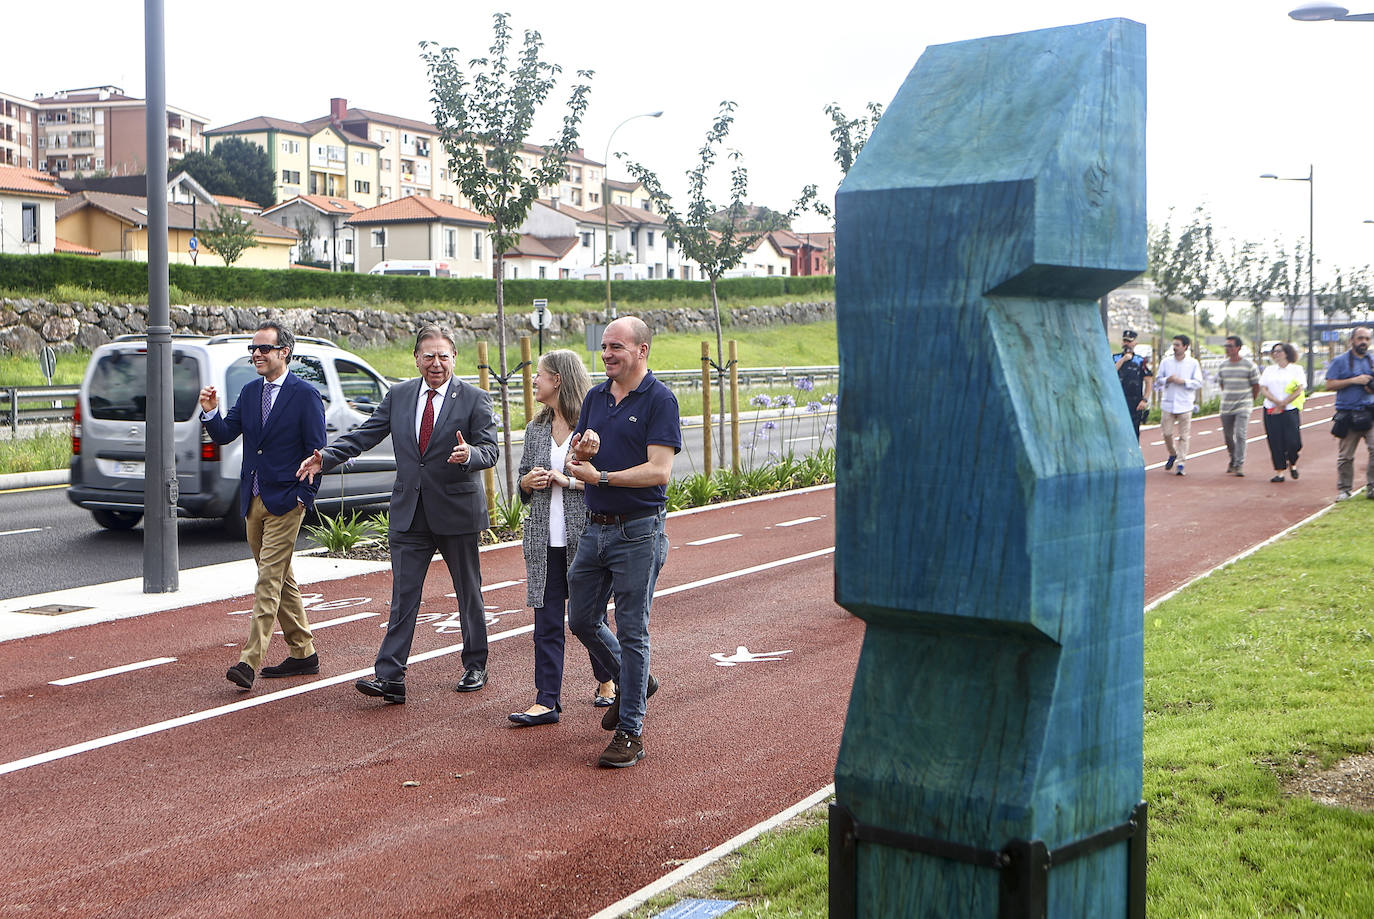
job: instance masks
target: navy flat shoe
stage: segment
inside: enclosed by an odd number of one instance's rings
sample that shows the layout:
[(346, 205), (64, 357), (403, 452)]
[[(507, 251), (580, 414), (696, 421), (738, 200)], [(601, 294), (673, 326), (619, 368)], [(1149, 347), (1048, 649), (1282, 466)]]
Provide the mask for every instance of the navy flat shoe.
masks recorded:
[(538, 714), (531, 714), (524, 712), (512, 713), (508, 715), (508, 720), (517, 726), (535, 726), (559, 723), (560, 718), (559, 709), (557, 708)]

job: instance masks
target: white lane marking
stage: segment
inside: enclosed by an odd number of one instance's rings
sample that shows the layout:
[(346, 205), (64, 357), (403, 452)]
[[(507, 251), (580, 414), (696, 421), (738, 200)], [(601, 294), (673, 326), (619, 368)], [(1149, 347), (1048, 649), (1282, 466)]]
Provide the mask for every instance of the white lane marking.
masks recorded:
[(32, 533), (41, 532), (43, 528), (23, 528), (25, 529), (20, 529), (5, 531), (0, 531), (0, 536), (20, 535), (28, 533)]
[[(239, 701), (33, 755), (0, 765), (0, 775), (14, 772), (221, 716), (373, 675), (373, 667), (369, 667), (352, 672), (318, 680)], [(750, 567), (654, 592), (657, 598), (833, 553), (834, 546)], [(463, 646), (459, 643), (410, 656), (408, 665), (460, 652)], [(533, 632), (534, 626), (530, 624), (509, 630), (489, 637), (489, 643)]]
[[(481, 587), (482, 592), (486, 592), (505, 588), (522, 584), (524, 580), (510, 580), (489, 585), (485, 585)], [(455, 596), (451, 594), (448, 596)]]
[(171, 657), (164, 657), (113, 667), (98, 671), (50, 681), (50, 685), (66, 686), (164, 664), (174, 662), (178, 659)]
[[(1194, 453), (1190, 452), (1187, 459), (1191, 460), (1198, 457), (1220, 452), (1226, 449), (1224, 443), (1223, 445)], [(1329, 423), (1333, 419), (1330, 416), (1300, 425), (1301, 430)], [(1255, 443), (1266, 439), (1264, 433), (1254, 437), (1247, 437), (1247, 444)], [(1146, 471), (1163, 468), (1165, 462), (1158, 462), (1144, 467)], [(1162, 441), (1155, 444), (1157, 446), (1161, 445)]]
[(734, 533), (730, 533), (688, 542), (685, 544), (689, 546), (700, 546), (725, 541), (736, 538), (740, 538), (742, 534)]
[[(378, 616), (381, 614), (374, 612), (363, 612), (333, 619), (312, 623), (310, 625), (311, 630), (320, 629)], [(279, 635), (283, 634), (282, 630), (277, 630), (274, 634)]]
[(799, 518), (792, 520), (775, 524), (778, 527), (789, 527), (816, 521), (822, 519), (822, 517), (816, 516), (806, 516), (808, 517)]

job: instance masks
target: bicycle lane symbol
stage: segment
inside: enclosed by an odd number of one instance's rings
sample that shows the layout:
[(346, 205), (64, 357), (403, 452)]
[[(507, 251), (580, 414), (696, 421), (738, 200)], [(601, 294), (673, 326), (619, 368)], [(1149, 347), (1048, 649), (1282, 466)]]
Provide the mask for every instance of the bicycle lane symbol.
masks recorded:
[[(360, 606), (372, 602), (372, 597), (352, 597), (334, 600), (325, 600), (322, 593), (301, 593), (303, 608), (309, 612), (326, 612)], [(252, 611), (252, 607), (246, 609), (229, 611), (228, 616), (249, 615)]]

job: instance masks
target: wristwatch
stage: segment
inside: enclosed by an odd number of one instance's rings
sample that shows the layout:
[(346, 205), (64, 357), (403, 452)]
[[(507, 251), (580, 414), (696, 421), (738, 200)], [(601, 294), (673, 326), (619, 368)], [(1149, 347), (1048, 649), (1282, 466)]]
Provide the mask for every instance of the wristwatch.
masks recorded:
[(609, 473), (603, 470), (600, 473), (598, 484), (603, 487), (609, 487)]

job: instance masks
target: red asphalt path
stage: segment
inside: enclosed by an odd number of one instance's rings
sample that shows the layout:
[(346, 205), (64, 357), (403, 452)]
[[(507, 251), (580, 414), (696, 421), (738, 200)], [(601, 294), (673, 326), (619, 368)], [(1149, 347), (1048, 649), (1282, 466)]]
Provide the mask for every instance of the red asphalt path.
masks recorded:
[[(459, 638), (445, 570), (436, 563), (427, 582), (404, 706), (384, 706), (353, 691), (351, 681), (369, 672), (385, 621), (391, 578), (384, 572), (313, 585), (312, 611), (323, 667), (320, 677), (259, 681), (251, 693), (237, 692), (222, 676), (246, 630), (244, 597), (0, 644), (0, 834), (16, 842), (0, 865), (0, 916), (194, 917), (228, 915), (574, 917), (592, 914), (830, 783), (863, 627), (832, 601), (833, 489), (822, 489), (673, 516), (668, 527), (672, 547), (653, 609), (653, 669), (663, 682), (646, 718), (646, 759), (630, 770), (599, 770), (594, 763), (608, 738), (590, 701), (594, 681), (580, 645), (569, 637), (562, 722), (555, 726), (514, 730), (504, 717), (532, 702), (532, 653), (519, 547), (501, 547), (482, 555), (491, 633), (491, 683), (480, 693), (457, 695)], [(1196, 420), (1186, 477), (1164, 473), (1157, 429), (1145, 429), (1147, 600), (1151, 600), (1323, 508), (1335, 496), (1328, 396), (1308, 401), (1301, 481), (1272, 485), (1261, 425), (1255, 416), (1245, 479), (1225, 476), (1226, 456), (1216, 420)], [(61, 686), (50, 682), (162, 657), (175, 661)], [(722, 666), (741, 649), (777, 657)], [(285, 656), (285, 644), (275, 641), (268, 658)]]

